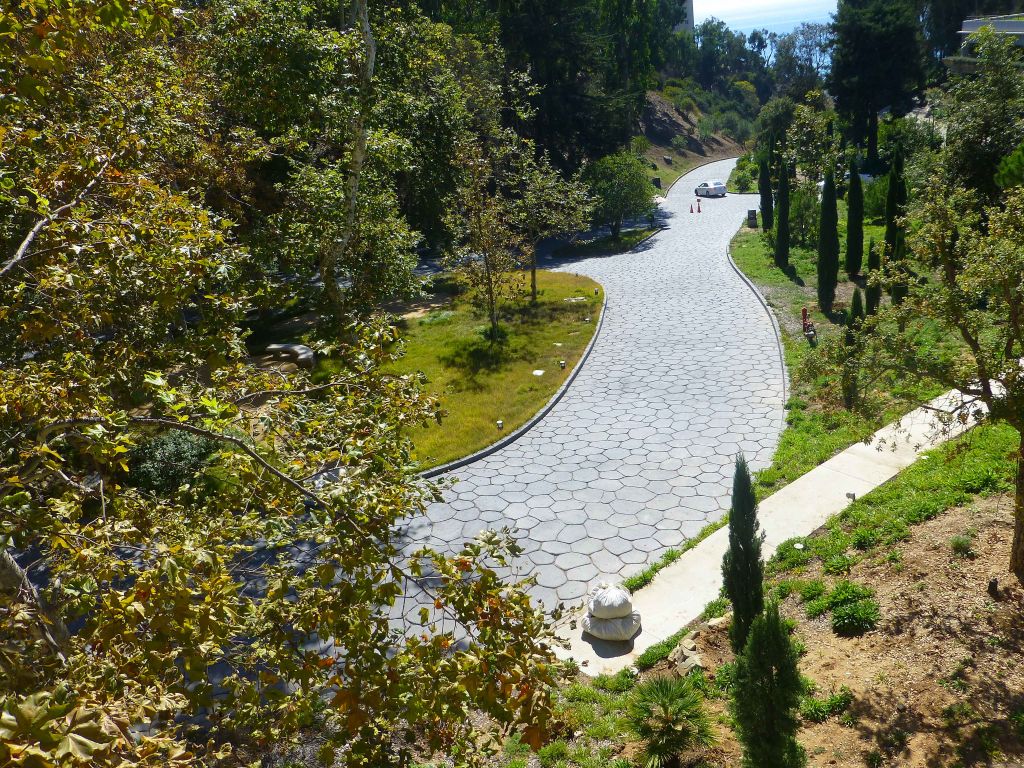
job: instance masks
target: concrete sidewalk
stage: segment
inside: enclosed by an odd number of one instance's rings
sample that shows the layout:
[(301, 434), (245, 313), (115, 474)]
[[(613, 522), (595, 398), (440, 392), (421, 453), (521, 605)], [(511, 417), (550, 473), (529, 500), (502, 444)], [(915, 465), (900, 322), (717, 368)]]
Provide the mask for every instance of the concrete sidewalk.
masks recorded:
[[(808, 536), (859, 497), (875, 489), (918, 460), (922, 453), (968, 430), (975, 422), (969, 419), (963, 424), (950, 416), (965, 409), (960, 393), (952, 391), (877, 432), (868, 443), (857, 443), (811, 471), (759, 504), (759, 518), (765, 537), (763, 552), (766, 561), (786, 539)], [(659, 573), (651, 584), (633, 595), (633, 606), (642, 616), (642, 632), (629, 643), (608, 643), (583, 635), (578, 622), (574, 631), (566, 621), (559, 635), (570, 644), (568, 649), (558, 649), (559, 657), (575, 659), (589, 675), (615, 673), (631, 665), (640, 653), (674, 634), (700, 616), (705, 606), (719, 596), (722, 585), (721, 562), (728, 545), (728, 531), (723, 527)], [(572, 618), (582, 618), (582, 611)]]

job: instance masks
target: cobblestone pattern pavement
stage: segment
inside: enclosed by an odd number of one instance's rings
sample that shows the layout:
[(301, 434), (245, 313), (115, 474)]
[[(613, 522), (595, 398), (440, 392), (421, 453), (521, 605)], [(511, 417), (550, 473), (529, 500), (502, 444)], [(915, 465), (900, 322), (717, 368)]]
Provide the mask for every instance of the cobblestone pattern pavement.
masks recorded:
[(575, 603), (601, 578), (618, 579), (636, 572), (726, 513), (734, 458), (741, 450), (756, 469), (769, 463), (783, 426), (785, 377), (773, 324), (759, 300), (728, 263), (727, 246), (756, 198), (744, 195), (701, 201), (702, 214), (690, 214), (694, 186), (706, 178), (727, 178), (734, 161), (725, 161), (701, 168), (678, 181), (663, 206), (668, 228), (633, 252), (554, 265), (556, 269), (587, 275), (604, 285), (608, 301), (603, 328), (588, 361), (561, 402), (520, 440), (453, 474), (457, 482), (425, 515), (408, 524), (408, 542), (454, 549), (486, 528), (513, 528), (525, 550), (519, 570), (537, 574), (536, 596), (550, 609), (558, 602)]

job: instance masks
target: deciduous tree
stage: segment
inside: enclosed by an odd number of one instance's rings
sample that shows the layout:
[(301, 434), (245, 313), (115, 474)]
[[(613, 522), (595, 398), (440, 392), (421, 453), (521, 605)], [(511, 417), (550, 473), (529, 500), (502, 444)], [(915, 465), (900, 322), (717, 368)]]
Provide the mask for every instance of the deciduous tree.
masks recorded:
[(655, 209), (655, 190), (647, 176), (645, 164), (641, 158), (632, 152), (624, 151), (603, 158), (593, 164), (587, 171), (585, 176), (595, 200), (594, 218), (598, 223), (608, 225), (614, 239), (619, 240), (623, 222), (628, 218), (646, 215)]

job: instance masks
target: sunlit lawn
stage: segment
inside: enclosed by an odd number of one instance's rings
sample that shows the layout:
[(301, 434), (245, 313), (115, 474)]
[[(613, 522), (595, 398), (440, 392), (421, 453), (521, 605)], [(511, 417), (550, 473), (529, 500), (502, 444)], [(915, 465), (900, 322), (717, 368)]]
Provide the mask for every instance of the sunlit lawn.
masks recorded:
[[(496, 344), (485, 338), (487, 327), (486, 315), (461, 293), (423, 316), (404, 319), (399, 326), (405, 343), (405, 354), (392, 368), (398, 373), (422, 372), (426, 375), (428, 391), (438, 397), (447, 413), (441, 424), (416, 429), (411, 433), (417, 457), (424, 468), (446, 463), (484, 448), (525, 423), (545, 405), (569, 375), (589, 343), (596, 328), (604, 293), (595, 281), (571, 274), (540, 271), (538, 275), (539, 303), (532, 307), (526, 299), (503, 306), (500, 318), (505, 339)], [(495, 425), (499, 419), (505, 423), (502, 432)], [(560, 369), (560, 360), (566, 360), (566, 369)]]

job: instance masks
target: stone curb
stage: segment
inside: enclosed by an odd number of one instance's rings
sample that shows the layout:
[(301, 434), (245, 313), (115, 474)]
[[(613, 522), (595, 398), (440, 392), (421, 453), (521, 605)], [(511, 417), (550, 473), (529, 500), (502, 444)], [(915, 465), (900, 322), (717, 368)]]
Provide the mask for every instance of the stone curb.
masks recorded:
[[(470, 455), (420, 473), (422, 479), (431, 479), (474, 463), (491, 455), (513, 443), (523, 436), (547, 416), (563, 397), (582, 369), (590, 355), (598, 339), (602, 329), (608, 304), (606, 293), (600, 312), (600, 316), (591, 340), (566, 380), (544, 407), (521, 427), (500, 440)], [(659, 233), (655, 232), (650, 237)]]
[(761, 292), (753, 282), (746, 276), (733, 259), (730, 245), (726, 250), (728, 260), (731, 267), (750, 289), (765, 310), (771, 321), (775, 334), (783, 377), (783, 409), (788, 402), (789, 388), (789, 374), (785, 359), (785, 352), (781, 335), (781, 328), (775, 315)]

